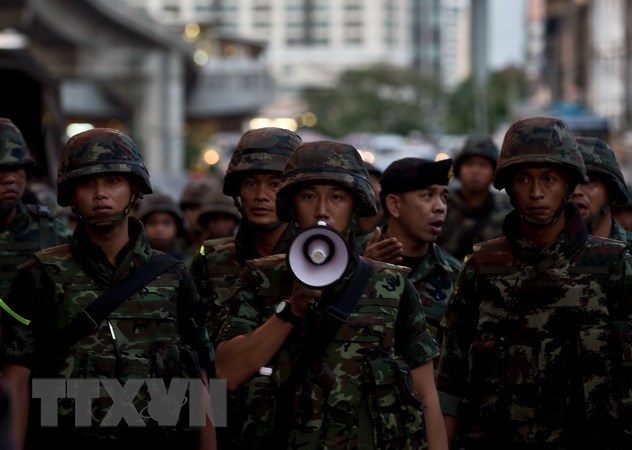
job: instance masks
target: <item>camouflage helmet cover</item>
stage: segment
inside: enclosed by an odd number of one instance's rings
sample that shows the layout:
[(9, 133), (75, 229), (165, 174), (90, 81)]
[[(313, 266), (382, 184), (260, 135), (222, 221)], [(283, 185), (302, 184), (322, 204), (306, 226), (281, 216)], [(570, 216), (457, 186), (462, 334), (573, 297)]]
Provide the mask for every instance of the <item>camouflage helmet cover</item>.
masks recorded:
[(4, 117), (0, 117), (0, 166), (20, 166), (29, 167), (36, 164), (30, 153), (25, 140), (21, 132), (13, 122), (9, 119)]
[(628, 200), (628, 192), (620, 166), (612, 149), (607, 143), (600, 139), (593, 137), (578, 136), (576, 139), (581, 156), (582, 155), (587, 172), (596, 172), (604, 176), (607, 180), (610, 189), (610, 193), (613, 197), (611, 201), (615, 204), (625, 204)]
[(233, 198), (226, 195), (221, 192), (214, 192), (203, 199), (202, 205), (199, 214), (198, 219), (199, 225), (204, 225), (209, 220), (211, 215), (215, 213), (223, 213), (234, 217), (238, 222), (241, 218), (239, 211), (235, 205)]
[(242, 176), (246, 173), (254, 171), (277, 172), (281, 174), (287, 159), (294, 149), (300, 145), (302, 140), (296, 133), (282, 128), (272, 127), (266, 127), (247, 131), (242, 136), (237, 145), (225, 174), (223, 191), (227, 196), (238, 197)]
[(58, 203), (61, 207), (70, 205), (72, 192), (71, 190), (72, 182), (78, 178), (94, 174), (111, 173), (130, 174), (140, 189), (139, 195), (153, 193), (149, 178), (149, 174), (137, 146), (129, 136), (118, 130), (107, 128), (94, 128), (75, 135), (68, 140), (64, 146), (60, 156), (57, 181), (58, 193)]
[(491, 136), (483, 134), (474, 134), (467, 137), (463, 145), (456, 155), (454, 161), (454, 175), (458, 179), (461, 166), (468, 156), (481, 156), (490, 160), (493, 164), (494, 169), (495, 171), (497, 160), (499, 155), (499, 151), (498, 147), (493, 140)]
[(306, 183), (325, 182), (335, 182), (350, 190), (358, 197), (359, 203), (356, 207), (359, 218), (377, 215), (375, 197), (366, 168), (357, 149), (350, 144), (332, 141), (315, 141), (302, 144), (290, 155), (283, 172), (283, 182), (277, 194), (277, 214), (280, 220), (287, 222), (291, 221), (292, 197), (297, 188)]
[(550, 117), (531, 117), (516, 121), (510, 127), (504, 137), (495, 173), (494, 186), (500, 190), (507, 187), (510, 182), (509, 175), (517, 166), (527, 164), (551, 164), (559, 166), (569, 174), (571, 183), (587, 182), (586, 168), (578, 149), (575, 137), (566, 123), (559, 119)]
[(174, 199), (167, 195), (162, 193), (154, 193), (147, 196), (140, 202), (136, 216), (142, 221), (150, 214), (156, 212), (164, 212), (172, 214), (176, 219), (177, 221), (182, 222), (184, 219), (183, 213), (179, 208)]
[(215, 178), (203, 178), (201, 179), (195, 179), (190, 181), (184, 188), (181, 194), (179, 202), (180, 208), (183, 210), (192, 205), (198, 206), (202, 204), (204, 197), (220, 189), (220, 183)]

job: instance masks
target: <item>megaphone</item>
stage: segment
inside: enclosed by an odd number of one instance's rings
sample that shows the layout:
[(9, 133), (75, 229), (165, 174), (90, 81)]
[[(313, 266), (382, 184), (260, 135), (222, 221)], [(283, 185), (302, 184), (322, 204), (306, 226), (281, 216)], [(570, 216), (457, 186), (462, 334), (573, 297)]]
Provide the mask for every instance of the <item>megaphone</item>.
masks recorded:
[(319, 221), (317, 225), (301, 231), (292, 242), (287, 253), (287, 264), (295, 278), (306, 286), (315, 289), (321, 289), (340, 279), (344, 273), (350, 258), (350, 254), (346, 241), (338, 232), (323, 221)]

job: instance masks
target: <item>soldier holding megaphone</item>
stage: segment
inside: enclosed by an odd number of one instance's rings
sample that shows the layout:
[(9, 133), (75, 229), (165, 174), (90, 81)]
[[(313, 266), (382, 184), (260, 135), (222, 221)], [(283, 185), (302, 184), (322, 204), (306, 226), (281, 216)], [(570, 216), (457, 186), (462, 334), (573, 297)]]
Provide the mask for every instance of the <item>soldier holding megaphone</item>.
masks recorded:
[(385, 447), (447, 449), (447, 441), (434, 381), (432, 360), (438, 355), (437, 345), (427, 330), (425, 317), (415, 289), (407, 279), (408, 268), (364, 259), (353, 245), (352, 231), (358, 218), (375, 214), (375, 198), (362, 160), (354, 146), (334, 141), (316, 141), (302, 144), (292, 152), (284, 168), (282, 184), (277, 194), (277, 212), (279, 219), (293, 224), (299, 231), (287, 254), (275, 255), (248, 261), (227, 304), (217, 337), (216, 368), (218, 377), (226, 379), (229, 390), (241, 389), (245, 394), (240, 448), (264, 448)]

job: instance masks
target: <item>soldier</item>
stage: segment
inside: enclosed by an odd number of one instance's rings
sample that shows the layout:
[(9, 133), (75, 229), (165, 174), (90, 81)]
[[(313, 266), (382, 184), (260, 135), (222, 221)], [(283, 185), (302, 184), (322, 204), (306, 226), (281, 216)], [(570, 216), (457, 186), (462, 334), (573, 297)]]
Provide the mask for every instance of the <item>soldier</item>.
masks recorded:
[(430, 331), (440, 342), (441, 336), (439, 327), (449, 297), (461, 266), (460, 262), (435, 243), (445, 219), (448, 193), (448, 185), (452, 170), (452, 159), (447, 159), (436, 162), (418, 158), (404, 158), (391, 163), (385, 170), (380, 180), (381, 190), (380, 195), (386, 218), (386, 225), (374, 233), (367, 242), (364, 256), (380, 261), (403, 265), (411, 269), (408, 279), (413, 283), (419, 295)]
[(22, 134), (9, 118), (0, 118), (0, 280), (0, 295), (6, 292), (20, 264), (27, 262), (32, 254), (39, 250), (68, 241), (72, 232), (63, 220), (53, 215), (49, 209), (40, 205), (25, 205), (21, 200), (26, 188), (28, 172), (35, 165)]
[(185, 261), (186, 255), (182, 247), (185, 234), (183, 214), (176, 203), (170, 196), (160, 193), (153, 193), (142, 200), (135, 215), (144, 225), (150, 246), (154, 249), (166, 253), (170, 254), (181, 261)]
[(358, 222), (354, 233), (359, 237), (375, 231), (375, 228), (383, 226), (385, 222), (384, 210), (380, 198), (380, 178), (383, 172), (372, 163), (364, 162), (376, 199), (377, 214), (375, 216), (358, 218)]
[(301, 139), (296, 133), (282, 128), (268, 127), (246, 131), (241, 138), (237, 145), (224, 178), (223, 194), (232, 197), (242, 215), (242, 219), (236, 236), (206, 241), (190, 264), (190, 271), (194, 276), (199, 293), (208, 304), (208, 324), (211, 334), (215, 331), (222, 305), (247, 260), (279, 253), (284, 253), (294, 236), (294, 230), (278, 219), (276, 211), (276, 194), (280, 186), (283, 167), (292, 151), (301, 143)]
[(448, 200), (447, 215), (441, 232), (436, 243), (461, 262), (466, 255), (471, 253), (473, 244), (502, 235), (502, 221), (511, 208), (506, 194), (499, 192), (491, 192), (491, 187), (499, 151), (492, 138), (487, 135), (475, 134), (469, 136), (457, 154), (454, 161), (454, 174), (459, 183), (459, 187), (451, 190)]
[[(228, 300), (218, 337), (216, 368), (218, 376), (226, 379), (229, 390), (243, 389), (244, 413), (240, 448), (431, 448), (448, 448), (433, 375), (433, 360), (439, 350), (427, 330), (423, 310), (412, 284), (406, 280), (408, 269), (359, 257), (359, 247), (351, 251), (350, 262), (341, 278), (322, 290), (308, 288), (294, 279), (282, 254), (249, 261), (236, 286), (236, 293)], [(302, 144), (290, 156), (284, 168), (283, 183), (277, 194), (277, 209), (280, 220), (290, 221), (302, 230), (324, 221), (351, 244), (354, 218), (374, 215), (376, 211), (373, 191), (358, 152), (352, 145), (332, 141), (317, 141)]]
[[(278, 219), (276, 211), (276, 194), (281, 184), (282, 171), (289, 155), (301, 143), (301, 139), (296, 133), (282, 128), (268, 127), (248, 131), (242, 135), (237, 145), (224, 178), (223, 194), (230, 197), (241, 213), (242, 218), (236, 236), (206, 240), (189, 266), (199, 292), (207, 304), (207, 325), (211, 334), (215, 333), (219, 320), (219, 314), (229, 293), (233, 288), (239, 274), (247, 260), (284, 252), (294, 236), (294, 229)], [(241, 436), (240, 401), (237, 394), (231, 394), (229, 398), (227, 427), (218, 429), (218, 442), (225, 448), (234, 447)]]
[(577, 184), (587, 181), (586, 171), (574, 137), (566, 124), (557, 118), (533, 117), (514, 122), (506, 133), (495, 173), (494, 187), (506, 190), (516, 209), (508, 214), (503, 225), (504, 236), (477, 244), (471, 258), (467, 258), (449, 302), (443, 325), (446, 329), (437, 378), (449, 439), (459, 432), (463, 449), (547, 449), (630, 448), (630, 444), (623, 444), (624, 427), (630, 427), (632, 340), (632, 271), (630, 251), (624, 243), (589, 235), (586, 224), (569, 200)]
[(628, 194), (627, 199), (625, 203), (613, 205), (611, 206), (612, 210), (613, 218), (628, 232), (632, 232), (632, 185), (626, 183), (626, 187)]
[(206, 240), (225, 238), (234, 236), (240, 222), (241, 216), (232, 198), (220, 192), (216, 192), (206, 197), (203, 201), (198, 218), (198, 222), (200, 226), (204, 231)]
[(585, 164), (589, 180), (588, 183), (579, 183), (571, 197), (571, 201), (577, 206), (581, 215), (585, 220), (591, 234), (600, 237), (607, 237), (628, 243), (632, 243), (632, 233), (626, 231), (613, 217), (612, 206), (626, 204), (628, 200), (628, 193), (619, 164), (613, 150), (603, 140), (593, 137), (576, 137), (578, 148)]
[[(10, 392), (13, 434), (17, 448), (22, 449), (28, 432), (29, 449), (56, 447), (101, 449), (172, 448), (194, 449), (198, 448), (214, 448), (214, 431), (211, 425), (196, 429), (183, 420), (171, 426), (160, 421), (158, 410), (170, 406), (155, 398), (162, 407), (148, 408), (153, 397), (148, 386), (140, 385), (125, 402), (138, 413), (117, 418), (118, 422), (106, 424), (117, 397), (116, 390), (97, 388), (90, 393), (92, 411), (76, 406), (69, 386), (67, 399), (65, 385), (75, 379), (92, 379), (100, 383), (129, 383), (153, 379), (164, 383), (176, 378), (207, 380), (206, 373), (212, 361), (212, 349), (203, 322), (203, 310), (192, 279), (183, 264), (172, 257), (151, 250), (141, 223), (128, 215), (132, 205), (145, 194), (152, 193), (149, 175), (135, 143), (124, 133), (106, 128), (96, 128), (73, 136), (65, 145), (60, 156), (57, 185), (59, 206), (70, 206), (80, 219), (70, 243), (38, 252), (31, 261), (21, 267), (2, 303), (5, 338), (1, 350), (2, 366)], [(40, 403), (35, 397), (43, 378), (64, 381), (54, 428), (46, 425), (37, 410)], [(51, 403), (42, 399), (42, 412), (50, 410)], [(31, 378), (34, 396), (29, 395)], [(177, 400), (176, 413), (182, 403)]]
[(185, 214), (186, 227), (185, 227), (187, 235), (185, 252), (189, 255), (195, 255), (204, 241), (204, 231), (200, 227), (198, 220), (203, 198), (219, 190), (219, 186), (215, 179), (208, 178), (191, 180), (185, 187), (181, 195), (179, 203), (180, 209)]

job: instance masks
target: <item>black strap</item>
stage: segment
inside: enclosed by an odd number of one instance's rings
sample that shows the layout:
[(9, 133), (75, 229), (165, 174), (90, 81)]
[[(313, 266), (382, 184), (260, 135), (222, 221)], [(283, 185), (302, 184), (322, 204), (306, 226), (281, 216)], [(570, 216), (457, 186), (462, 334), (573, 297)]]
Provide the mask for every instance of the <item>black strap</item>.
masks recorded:
[(340, 296), (337, 302), (327, 307), (324, 315), (313, 333), (308, 336), (305, 344), (297, 359), (295, 364), (286, 381), (279, 387), (274, 428), (271, 437), (277, 447), (273, 448), (286, 448), (288, 436), (291, 421), (294, 416), (294, 403), (297, 385), (304, 381), (309, 369), (321, 360), (326, 348), (338, 332), (341, 326), (347, 322), (349, 316), (356, 306), (363, 291), (373, 272), (373, 267), (365, 258), (359, 257), (356, 269), (347, 286)]
[(105, 318), (128, 298), (158, 276), (180, 261), (168, 254), (158, 254), (151, 257), (149, 261), (140, 267), (125, 278), (105, 291), (81, 312), (68, 324), (62, 329), (55, 345), (55, 351), (63, 354), (78, 341), (96, 330)]

